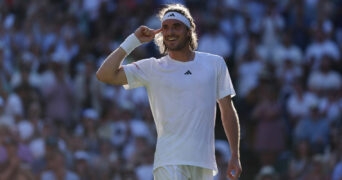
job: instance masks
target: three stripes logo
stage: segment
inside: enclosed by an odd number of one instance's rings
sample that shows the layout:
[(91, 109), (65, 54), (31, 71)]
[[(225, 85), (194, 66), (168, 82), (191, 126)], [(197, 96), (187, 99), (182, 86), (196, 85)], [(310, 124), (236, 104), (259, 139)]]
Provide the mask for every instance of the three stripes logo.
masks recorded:
[(192, 74), (190, 70), (188, 70), (183, 74), (186, 75), (191, 75)]
[(175, 15), (176, 14), (172, 13), (167, 16), (169, 17), (175, 17)]

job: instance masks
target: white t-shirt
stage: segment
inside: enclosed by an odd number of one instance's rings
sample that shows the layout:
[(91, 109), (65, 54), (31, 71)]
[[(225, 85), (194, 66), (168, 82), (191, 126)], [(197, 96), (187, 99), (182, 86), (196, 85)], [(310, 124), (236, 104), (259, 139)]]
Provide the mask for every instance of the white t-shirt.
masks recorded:
[(167, 165), (190, 165), (213, 169), (216, 175), (217, 169), (215, 155), (214, 138), (214, 131), (216, 112), (216, 101), (229, 95), (234, 97), (235, 93), (227, 67), (222, 57), (206, 53), (196, 51), (194, 61), (182, 62), (171, 59), (168, 55), (159, 59), (151, 58), (138, 61), (134, 63), (123, 66), (127, 77), (128, 84), (123, 86), (127, 89), (143, 86), (146, 88), (158, 135), (154, 163), (154, 169)]

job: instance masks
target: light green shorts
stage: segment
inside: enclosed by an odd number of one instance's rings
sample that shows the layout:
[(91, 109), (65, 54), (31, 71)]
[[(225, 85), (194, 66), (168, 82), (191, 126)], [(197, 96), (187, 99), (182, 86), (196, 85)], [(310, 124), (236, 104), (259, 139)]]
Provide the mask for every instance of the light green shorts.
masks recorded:
[(210, 169), (208, 169), (200, 167), (187, 165), (169, 165), (161, 167), (160, 167), (154, 170), (153, 175), (154, 173), (154, 180), (213, 180), (213, 171)]

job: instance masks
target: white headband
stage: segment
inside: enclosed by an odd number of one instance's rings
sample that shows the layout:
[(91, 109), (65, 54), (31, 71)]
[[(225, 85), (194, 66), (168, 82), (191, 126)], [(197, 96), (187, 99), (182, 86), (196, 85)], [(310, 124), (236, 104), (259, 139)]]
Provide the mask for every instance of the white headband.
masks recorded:
[(180, 13), (172, 11), (171, 11), (167, 13), (166, 13), (162, 19), (161, 22), (163, 23), (165, 20), (172, 19), (178, 20), (185, 24), (189, 29), (191, 27), (190, 22), (185, 16)]

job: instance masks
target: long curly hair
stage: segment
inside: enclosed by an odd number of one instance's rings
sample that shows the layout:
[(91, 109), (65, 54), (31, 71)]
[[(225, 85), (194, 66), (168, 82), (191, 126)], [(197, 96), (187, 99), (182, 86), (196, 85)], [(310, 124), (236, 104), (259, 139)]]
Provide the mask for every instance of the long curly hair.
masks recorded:
[[(171, 12), (177, 12), (185, 16), (190, 22), (190, 28), (187, 29), (192, 32), (189, 38), (189, 45), (191, 49), (192, 50), (196, 50), (198, 45), (197, 39), (198, 41), (196, 30), (196, 26), (188, 8), (181, 4), (169, 4), (165, 6), (167, 7), (162, 8), (157, 15), (157, 16), (161, 21), (162, 19), (166, 13)], [(159, 33), (155, 36), (154, 41), (155, 43), (158, 47), (161, 54), (167, 54), (168, 50), (165, 45), (163, 41), (163, 38), (162, 33)]]

